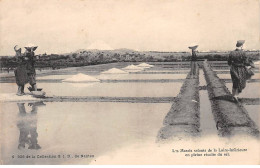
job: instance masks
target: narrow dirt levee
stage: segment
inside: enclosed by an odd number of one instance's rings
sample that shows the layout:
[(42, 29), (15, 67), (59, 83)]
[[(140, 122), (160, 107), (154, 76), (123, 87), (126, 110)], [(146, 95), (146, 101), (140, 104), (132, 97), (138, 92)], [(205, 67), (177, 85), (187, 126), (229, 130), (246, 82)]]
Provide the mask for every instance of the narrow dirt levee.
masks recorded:
[(222, 79), (219, 79), (215, 72), (211, 68), (207, 62), (203, 62), (203, 67), (205, 78), (207, 82), (207, 86), (209, 97), (211, 102), (212, 110), (216, 124), (217, 129), (220, 136), (228, 137), (234, 135), (242, 134), (243, 135), (250, 135), (254, 136), (259, 137), (259, 131), (256, 125), (249, 116), (248, 113), (241, 103), (234, 100)]
[(167, 114), (164, 120), (163, 124), (164, 126), (159, 130), (157, 140), (158, 138), (158, 141), (164, 140), (175, 139), (180, 139), (186, 137), (191, 137), (198, 136), (200, 132), (199, 130), (200, 126), (200, 117), (199, 112), (200, 114), (199, 101), (199, 75), (198, 66), (196, 66), (196, 73), (195, 75), (191, 75), (191, 73), (188, 74), (180, 91), (180, 92), (174, 101), (170, 110)]

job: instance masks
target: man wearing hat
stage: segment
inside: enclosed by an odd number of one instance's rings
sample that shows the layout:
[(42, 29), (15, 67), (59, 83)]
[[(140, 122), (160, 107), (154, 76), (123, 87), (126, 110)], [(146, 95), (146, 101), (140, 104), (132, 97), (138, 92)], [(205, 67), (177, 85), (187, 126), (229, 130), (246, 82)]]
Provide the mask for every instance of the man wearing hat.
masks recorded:
[(245, 41), (246, 40), (238, 40), (236, 44), (236, 50), (229, 53), (228, 64), (230, 67), (230, 72), (233, 85), (232, 90), (232, 95), (237, 101), (237, 98), (238, 94), (242, 92), (242, 91), (246, 86), (246, 80), (248, 80), (253, 74), (248, 73), (251, 71), (252, 72), (249, 68), (254, 67), (253, 63), (252, 62), (246, 55), (245, 50), (244, 52), (242, 48)]
[(187, 47), (192, 50), (191, 65), (191, 78), (195, 77), (196, 76), (197, 62), (196, 64), (197, 58), (197, 54), (196, 53), (197, 51), (196, 50), (198, 46), (199, 45), (196, 45), (194, 46)]
[[(34, 52), (37, 48), (37, 46), (30, 44), (25, 47), (26, 50), (24, 54), (19, 55), (18, 53), (17, 55), (18, 57), (18, 66), (15, 71), (16, 82), (18, 86), (18, 90), (17, 95), (20, 96), (25, 94), (24, 91), (24, 85), (29, 82), (30, 86), (31, 84), (31, 90), (29, 91), (35, 91), (37, 90), (36, 79), (36, 73), (34, 65), (36, 60), (35, 61), (35, 56)], [(20, 49), (16, 49), (16, 47), (14, 48), (17, 54), (17, 51), (22, 50)]]

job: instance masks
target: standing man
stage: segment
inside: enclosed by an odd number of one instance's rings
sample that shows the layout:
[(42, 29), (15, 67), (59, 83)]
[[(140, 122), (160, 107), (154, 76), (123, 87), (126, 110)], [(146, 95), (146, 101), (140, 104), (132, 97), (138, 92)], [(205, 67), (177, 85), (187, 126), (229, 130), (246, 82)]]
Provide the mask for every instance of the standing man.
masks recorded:
[(14, 72), (15, 74), (16, 82), (18, 86), (18, 88), (17, 95), (20, 96), (24, 95), (24, 85), (29, 82), (30, 86), (31, 84), (31, 90), (29, 91), (37, 91), (36, 79), (35, 62), (36, 60), (34, 52), (37, 48), (37, 46), (33, 45), (27, 45), (25, 48), (26, 50), (24, 54), (21, 54), (21, 48), (19, 49), (14, 48), (16, 52), (16, 54), (18, 61), (18, 65)]
[(246, 86), (246, 80), (247, 80), (254, 74), (248, 72), (252, 72), (249, 68), (254, 67), (253, 63), (246, 55), (245, 51), (243, 51), (243, 45), (245, 42), (245, 40), (238, 40), (236, 46), (236, 50), (230, 52), (228, 60), (228, 64), (230, 67), (230, 72), (233, 85), (232, 88), (232, 95), (237, 101), (237, 97), (242, 91)]
[(32, 45), (28, 45), (24, 48), (26, 49), (25, 53), (25, 57), (28, 59), (27, 62), (27, 69), (28, 81), (31, 86), (31, 90), (29, 91), (37, 91), (36, 79), (36, 75), (35, 66), (36, 59), (34, 51), (36, 50), (38, 46)]
[(197, 54), (196, 53), (197, 51), (196, 50), (198, 46), (199, 45), (196, 45), (194, 46), (187, 47), (192, 50), (191, 65), (191, 78), (194, 78), (195, 77), (197, 72), (196, 73), (197, 69), (197, 61), (196, 63), (197, 59)]

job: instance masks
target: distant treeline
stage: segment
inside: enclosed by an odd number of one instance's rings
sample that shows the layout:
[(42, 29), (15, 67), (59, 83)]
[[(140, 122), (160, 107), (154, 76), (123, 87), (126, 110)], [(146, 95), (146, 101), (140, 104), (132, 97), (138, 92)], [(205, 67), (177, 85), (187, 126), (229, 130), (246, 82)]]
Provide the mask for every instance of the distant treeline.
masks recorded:
[[(188, 52), (163, 52), (153, 51), (141, 52), (130, 50), (113, 50), (109, 51), (95, 50), (82, 50), (77, 52), (68, 54), (52, 54), (46, 55), (48, 54), (37, 55), (36, 68), (41, 69), (49, 68), (54, 69), (69, 67), (76, 67), (83, 66), (100, 64), (116, 62), (172, 62), (191, 61), (191, 54)], [(201, 60), (206, 59), (210, 61), (227, 61), (228, 56), (229, 52), (199, 52), (196, 57)], [(2, 56), (0, 59), (0, 65), (1, 69), (14, 69), (17, 65), (17, 58), (14, 56)], [(260, 57), (260, 51), (247, 51), (247, 55), (254, 60), (258, 60)]]

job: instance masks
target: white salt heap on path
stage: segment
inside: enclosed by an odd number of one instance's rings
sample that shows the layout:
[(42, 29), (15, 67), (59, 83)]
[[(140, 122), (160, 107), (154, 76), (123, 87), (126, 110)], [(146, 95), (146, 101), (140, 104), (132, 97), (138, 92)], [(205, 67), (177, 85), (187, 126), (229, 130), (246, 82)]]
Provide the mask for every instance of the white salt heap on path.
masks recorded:
[(130, 70), (143, 70), (143, 68), (141, 67), (136, 66), (132, 64), (132, 65), (127, 66), (127, 67), (121, 69)]
[(75, 82), (73, 83), (82, 82), (97, 82), (101, 80), (95, 78), (91, 76), (80, 73), (78, 74), (73, 76), (69, 78), (62, 80), (64, 82)]
[(102, 72), (102, 74), (124, 74), (128, 73), (128, 72), (121, 70), (117, 68), (112, 68), (106, 71)]
[(154, 66), (146, 63), (142, 63), (136, 66), (141, 67), (148, 68), (152, 67)]

